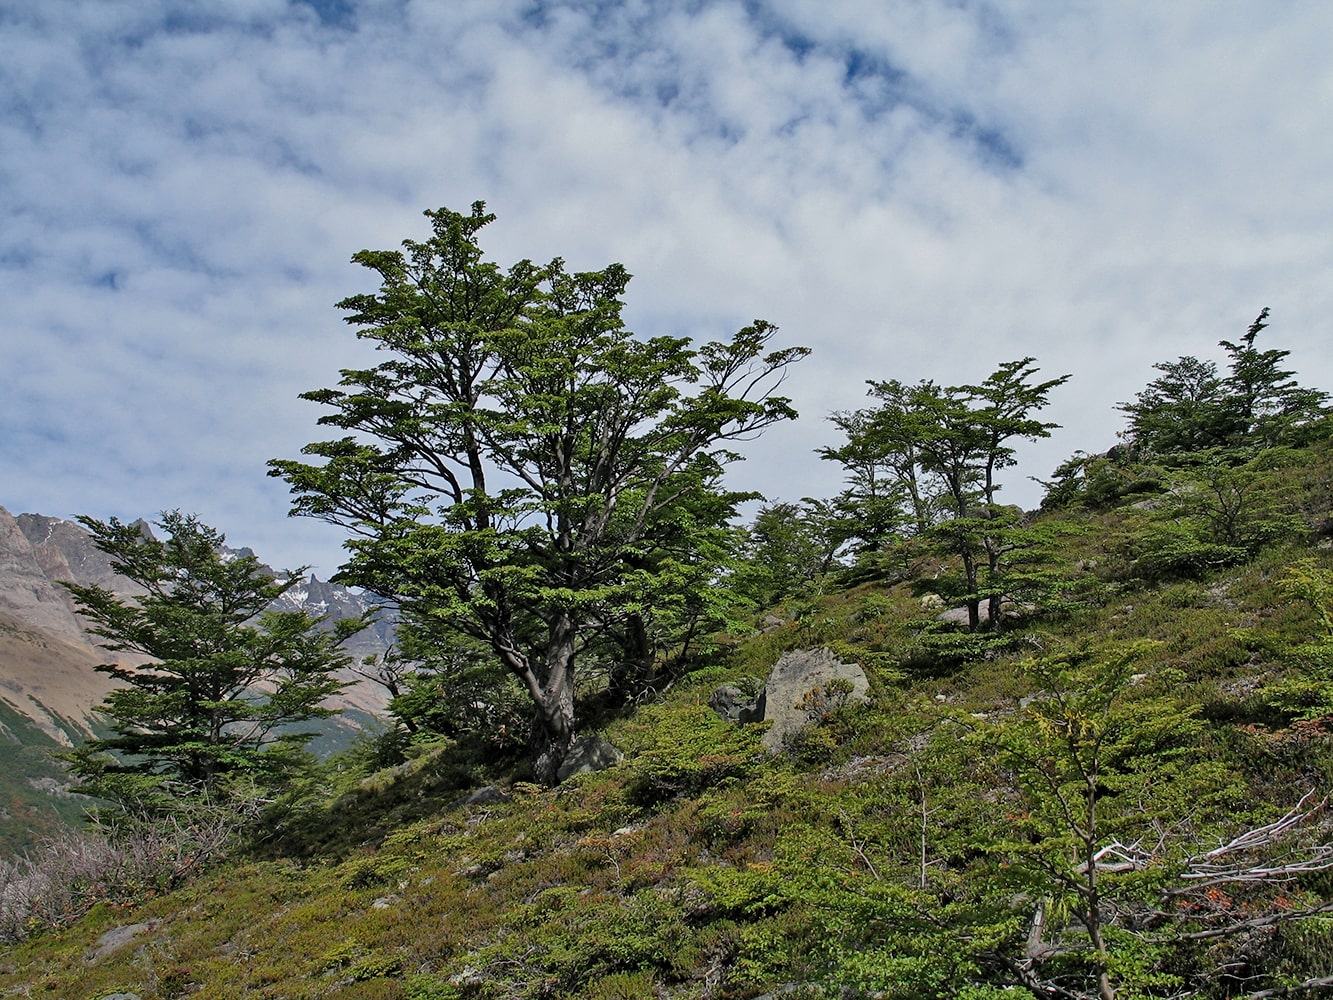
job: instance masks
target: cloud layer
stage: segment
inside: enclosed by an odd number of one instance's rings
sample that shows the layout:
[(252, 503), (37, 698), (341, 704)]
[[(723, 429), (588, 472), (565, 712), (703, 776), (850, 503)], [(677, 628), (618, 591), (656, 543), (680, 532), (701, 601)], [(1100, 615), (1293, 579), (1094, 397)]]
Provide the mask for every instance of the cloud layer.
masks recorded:
[(1045, 476), (1069, 452), (1109, 447), (1122, 423), (1114, 408), (1152, 378), (1151, 364), (1185, 354), (1217, 357), (1216, 340), (1239, 335), (1263, 305), (1274, 309), (1268, 345), (1287, 348), (1305, 383), (1333, 388), (1328, 340), (1333, 184), (1328, 116), (1333, 105), (1333, 9), (1323, 2), (1211, 4), (892, 3), (454, 0), (238, 0), (206, 15), (185, 0), (56, 0), (0, 4), (0, 500), (10, 510), (132, 516), (176, 506), (197, 512), (278, 565), (312, 562), (326, 575), (338, 564), (336, 531), (285, 517), (286, 494), (263, 467), (319, 435), (316, 408), (295, 398), (367, 358), (331, 303), (369, 286), (349, 255), (425, 235), (421, 210), (484, 200), (499, 215), (486, 244), (498, 261), (563, 256), (577, 269), (621, 261), (635, 274), (626, 315), (640, 332), (720, 337), (758, 316), (815, 351), (787, 383), (804, 417), (756, 442), (734, 483), (786, 499), (837, 492), (836, 472), (812, 452), (832, 440), (827, 413), (863, 405), (865, 378), (977, 381), (1002, 361), (1034, 355), (1047, 374), (1074, 374), (1046, 414), (1065, 430), (1025, 452), (1009, 498), (1031, 504), (1040, 496), (1023, 476)]

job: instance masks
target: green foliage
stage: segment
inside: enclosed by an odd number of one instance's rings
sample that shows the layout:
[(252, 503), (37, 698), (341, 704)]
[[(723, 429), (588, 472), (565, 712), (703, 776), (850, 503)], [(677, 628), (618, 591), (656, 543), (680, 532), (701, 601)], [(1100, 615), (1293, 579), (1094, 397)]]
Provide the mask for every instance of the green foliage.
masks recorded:
[(389, 710), (413, 741), (420, 742), (436, 735), (455, 739), (470, 736), (490, 745), (497, 753), (512, 752), (525, 745), (530, 701), (516, 679), (498, 663), (492, 651), (450, 629), (436, 627), (436, 623), (420, 622), (400, 629), (396, 637), (397, 646), (380, 665), (382, 673), (393, 672)]
[(1133, 403), (1121, 404), (1120, 409), (1129, 415), (1131, 436), (1138, 447), (1152, 454), (1170, 454), (1195, 451), (1228, 445), (1242, 434), (1241, 418), (1227, 392), (1225, 382), (1218, 374), (1216, 363), (1184, 355), (1176, 361), (1155, 364), (1154, 369), (1163, 373), (1140, 392)]
[(1129, 436), (1135, 449), (1143, 455), (1166, 456), (1195, 453), (1211, 449), (1260, 448), (1305, 443), (1324, 421), (1327, 392), (1300, 387), (1291, 376), (1295, 373), (1280, 367), (1291, 352), (1279, 350), (1260, 350), (1254, 346), (1257, 335), (1265, 328), (1269, 310), (1263, 309), (1239, 344), (1224, 340), (1219, 343), (1229, 354), (1229, 374), (1221, 376), (1215, 363), (1188, 356), (1153, 366), (1162, 374), (1139, 393), (1134, 402), (1119, 405), (1130, 418)]
[[(1050, 392), (1068, 380), (1069, 376), (1034, 383), (1037, 370), (1031, 357), (1004, 364), (979, 384), (941, 387), (928, 380), (909, 387), (895, 381), (872, 384), (871, 394), (883, 400), (880, 408), (835, 415), (835, 422), (849, 437), (844, 448), (821, 450), (822, 457), (843, 463), (851, 486), (838, 500), (850, 523), (868, 525), (858, 535), (870, 550), (884, 547), (892, 535), (918, 535), (928, 540), (935, 550), (958, 557), (963, 576), (962, 598), (969, 609), (969, 628), (1002, 629), (1002, 604), (1017, 597), (1012, 586), (1031, 591), (1039, 577), (1025, 569), (1045, 559), (1045, 537), (1024, 528), (1020, 511), (997, 504), (998, 473), (1015, 463), (1013, 441), (1045, 438), (1056, 425), (1033, 416), (1047, 405)], [(897, 504), (897, 516), (888, 513)]]
[(1300, 462), (1300, 457), (1286, 449), (1269, 449), (1242, 463), (1234, 464), (1232, 457), (1215, 451), (1196, 454), (1189, 463), (1163, 476), (1164, 494), (1128, 518), (1121, 554), (1128, 562), (1130, 575), (1151, 582), (1201, 578), (1218, 569), (1242, 564), (1257, 555), (1264, 547), (1297, 537), (1305, 527), (1287, 471)]
[[(745, 621), (740, 604), (671, 602), (697, 555), (685, 542), (723, 501), (700, 489), (659, 528), (681, 546), (623, 563), (606, 590), (561, 592), (562, 605), (598, 623), (577, 636), (582, 719), (636, 647), (634, 614), (652, 644), (690, 641), (701, 669), (674, 677), (634, 712), (603, 712), (607, 737), (627, 754), (617, 767), (548, 789), (518, 781), (486, 711), (506, 703), (487, 645), (442, 614), (420, 620), (397, 675), (401, 728), (312, 774), (269, 809), (266, 840), (227, 868), (122, 911), (100, 905), (84, 922), (8, 949), (0, 962), (0, 992), (69, 996), (360, 998), (429, 1000), (669, 997), (1093, 998), (1273, 996), (1327, 974), (1333, 833), (1321, 800), (1332, 780), (1333, 573), (1310, 539), (1326, 529), (1333, 458), (1327, 443), (1254, 451), (1252, 444), (1150, 464), (1101, 455), (1071, 473), (1066, 500), (1035, 517), (990, 503), (966, 512), (951, 529), (898, 524), (904, 537), (861, 557), (875, 572), (857, 587), (805, 587), (761, 623)], [(705, 707), (712, 689), (727, 682), (753, 692), (782, 651), (823, 645), (868, 669), (874, 701), (851, 707), (834, 686), (806, 702), (811, 724), (775, 755), (762, 748), (762, 725), (732, 726)], [(543, 586), (538, 517), (523, 540), (469, 534), (467, 543), (523, 561), (493, 564), (498, 595)], [(461, 552), (456, 520), (474, 508), (435, 505), (421, 519), (436, 550), (383, 549), (420, 565)], [(948, 603), (1000, 596), (1005, 628), (997, 632), (938, 620)], [(960, 549), (970, 537), (1016, 547), (969, 579)], [(132, 946), (88, 962), (102, 932), (132, 922), (148, 925)], [(1022, 368), (997, 373), (981, 396), (1033, 382)], [(516, 615), (514, 639), (541, 645), (543, 626)], [(733, 534), (720, 531), (702, 564), (717, 569)], [(917, 480), (923, 498), (944, 481), (935, 473)], [(703, 622), (726, 622), (727, 633), (705, 638)]]
[(655, 707), (646, 708), (647, 718), (663, 728), (655, 733), (651, 742), (638, 747), (631, 741), (626, 749), (634, 754), (635, 774), (628, 787), (631, 800), (643, 806), (653, 806), (681, 795), (694, 794), (728, 777), (742, 773), (763, 754), (758, 727), (739, 727), (723, 721), (704, 704), (667, 710)]
[(759, 320), (729, 340), (692, 347), (684, 337), (635, 338), (622, 324), (622, 297), (630, 275), (616, 263), (598, 272), (569, 274), (559, 259), (541, 267), (522, 260), (506, 270), (483, 259), (477, 235), (492, 219), (477, 202), (468, 216), (444, 209), (428, 213), (434, 233), (424, 244), (405, 240), (404, 251), (363, 251), (354, 258), (381, 278), (380, 290), (340, 302), (361, 335), (390, 357), (373, 369), (344, 371), (339, 387), (303, 394), (328, 409), (320, 421), (349, 435), (305, 447), (316, 463), (274, 460), (270, 472), (291, 484), (296, 512), (348, 528), (350, 557), (336, 578), (391, 598), (403, 611), (405, 631), (434, 644), (454, 633), (477, 641), (517, 680), (533, 705), (535, 774), (550, 783), (574, 736), (575, 657), (613, 656), (638, 683), (651, 679), (657, 655), (665, 646), (685, 644), (716, 610), (706, 595), (722, 571), (731, 534), (726, 525), (745, 496), (720, 487), (731, 444), (796, 415), (787, 398), (774, 394), (785, 370), (808, 352), (804, 348), (768, 349), (776, 328)]
[(1245, 549), (1201, 538), (1193, 526), (1166, 522), (1152, 525), (1132, 540), (1126, 552), (1130, 560), (1133, 575), (1149, 582), (1200, 579), (1214, 571), (1243, 563), (1248, 555)]
[(343, 687), (334, 672), (348, 663), (338, 645), (367, 623), (358, 619), (339, 622), (330, 631), (305, 613), (272, 611), (269, 606), (301, 578), (296, 570), (280, 580), (262, 569), (252, 553), (223, 558), (223, 535), (192, 517), (169, 511), (158, 524), (167, 536), (159, 541), (140, 524), (79, 518), (117, 569), (144, 592), (128, 601), (99, 586), (65, 585), (107, 650), (151, 657), (147, 666), (112, 664), (97, 668), (124, 683), (109, 694), (101, 708), (114, 735), (87, 741), (66, 758), (85, 792), (134, 809), (170, 809), (179, 798), (227, 795), (233, 786), (245, 791), (253, 782), (276, 789), (307, 763), (300, 749), (314, 734), (292, 726), (331, 714), (321, 703)]
[(768, 608), (794, 596), (817, 588), (822, 577), (838, 565), (837, 556), (844, 540), (842, 530), (828, 504), (808, 499), (798, 503), (782, 502), (762, 507), (747, 530), (740, 552), (740, 561), (728, 579), (729, 588), (759, 608)]
[(1291, 674), (1265, 686), (1262, 695), (1267, 703), (1292, 722), (1315, 722), (1333, 717), (1333, 571), (1311, 559), (1303, 559), (1289, 566), (1282, 581), (1284, 593), (1313, 612), (1314, 621), (1302, 641), (1291, 643), (1283, 652), (1283, 658), (1292, 668)]
[(1135, 500), (1161, 493), (1166, 488), (1163, 469), (1158, 466), (1132, 460), (1126, 457), (1123, 449), (1117, 448), (1104, 455), (1089, 455), (1080, 450), (1053, 471), (1053, 480), (1043, 483), (1046, 489), (1041, 506), (1043, 510), (1082, 510), (1097, 511), (1111, 509), (1129, 500)]

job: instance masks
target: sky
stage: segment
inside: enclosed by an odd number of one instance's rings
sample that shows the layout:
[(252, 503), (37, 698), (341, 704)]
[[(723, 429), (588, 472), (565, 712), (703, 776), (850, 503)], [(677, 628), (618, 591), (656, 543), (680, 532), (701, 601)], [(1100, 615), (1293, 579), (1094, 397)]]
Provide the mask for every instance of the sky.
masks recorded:
[(624, 316), (636, 333), (722, 340), (757, 317), (778, 325), (775, 345), (812, 348), (784, 385), (802, 417), (769, 429), (730, 471), (727, 484), (783, 501), (837, 494), (840, 470), (814, 453), (841, 440), (828, 415), (868, 405), (867, 379), (975, 383), (1007, 361), (1034, 356), (1044, 377), (1071, 374), (1041, 416), (1062, 425), (1048, 440), (1023, 446), (1000, 498), (1034, 508), (1054, 467), (1075, 451), (1105, 451), (1125, 424), (1118, 410), (1155, 376), (1152, 366), (1187, 354), (1222, 361), (1219, 339), (1237, 339), (1264, 306), (1273, 311), (1258, 346), (1285, 349), (1303, 384), (1333, 390), (1328, 321), (1333, 311), (1333, 5), (1321, 0), (1000, 0), (625, 0), (41, 0), (0, 0), (0, 506), (16, 513), (133, 518), (172, 508), (193, 512), (280, 569), (309, 564), (325, 579), (340, 563), (340, 529), (288, 515), (286, 485), (265, 475), (266, 463), (329, 435), (299, 392), (336, 384), (339, 370), (374, 361), (333, 304), (376, 285), (350, 255), (429, 236), (424, 210), (483, 202), (497, 215), (482, 244), (499, 264), (563, 257), (574, 271), (620, 262), (632, 273)]

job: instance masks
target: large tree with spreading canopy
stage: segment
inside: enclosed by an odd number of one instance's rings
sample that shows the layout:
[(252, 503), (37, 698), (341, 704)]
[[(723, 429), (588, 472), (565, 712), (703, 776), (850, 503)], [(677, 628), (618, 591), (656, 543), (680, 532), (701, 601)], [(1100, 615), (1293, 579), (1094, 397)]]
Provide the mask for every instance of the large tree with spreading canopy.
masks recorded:
[(718, 538), (744, 495), (722, 489), (723, 467), (735, 459), (734, 444), (795, 415), (788, 399), (775, 394), (789, 366), (809, 352), (803, 348), (769, 349), (776, 328), (758, 320), (728, 340), (694, 346), (682, 336), (635, 337), (622, 322), (622, 298), (630, 275), (617, 263), (590, 273), (570, 273), (559, 258), (541, 266), (524, 259), (506, 269), (484, 258), (478, 234), (493, 218), (478, 201), (467, 215), (444, 209), (427, 212), (433, 232), (425, 242), (405, 241), (402, 250), (363, 251), (352, 258), (378, 275), (380, 289), (339, 302), (360, 337), (371, 340), (386, 359), (373, 368), (343, 371), (339, 386), (303, 394), (328, 410), (319, 421), (345, 433), (303, 449), (309, 461), (275, 460), (270, 471), (291, 484), (295, 512), (346, 527), (349, 558), (335, 579), (370, 589), (401, 608), (405, 628), (423, 635), (460, 634), (481, 642), (520, 683), (534, 705), (532, 752), (537, 780), (553, 783), (575, 735), (576, 662), (588, 647), (619, 637), (623, 659), (641, 662), (657, 608), (672, 606), (672, 590), (706, 588), (715, 569)]

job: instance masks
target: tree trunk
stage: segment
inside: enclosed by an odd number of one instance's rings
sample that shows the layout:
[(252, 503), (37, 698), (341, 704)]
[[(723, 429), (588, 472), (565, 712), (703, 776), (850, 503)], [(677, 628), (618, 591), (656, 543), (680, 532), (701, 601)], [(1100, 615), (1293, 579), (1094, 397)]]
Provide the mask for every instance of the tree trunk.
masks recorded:
[(530, 743), (534, 780), (545, 786), (553, 786), (559, 783), (559, 771), (573, 741), (573, 716), (571, 699), (570, 710), (567, 715), (557, 714), (554, 718), (541, 708), (535, 712)]
[(652, 681), (655, 662), (654, 650), (644, 621), (641, 615), (636, 612), (627, 615), (621, 660), (612, 668), (609, 685), (609, 692), (614, 704), (618, 706), (627, 704), (634, 698), (641, 694)]
[(977, 593), (979, 585), (979, 575), (974, 555), (969, 551), (965, 542), (960, 553), (962, 561), (967, 590), (966, 605), (969, 619), (968, 626), (970, 631), (977, 631), (980, 625), (981, 617), (980, 607), (982, 603)]
[(545, 681), (534, 698), (535, 708), (530, 744), (535, 781), (551, 787), (559, 782), (559, 771), (573, 741), (575, 730), (574, 699), (574, 662), (576, 629), (567, 615), (560, 615), (552, 624), (546, 652)]

